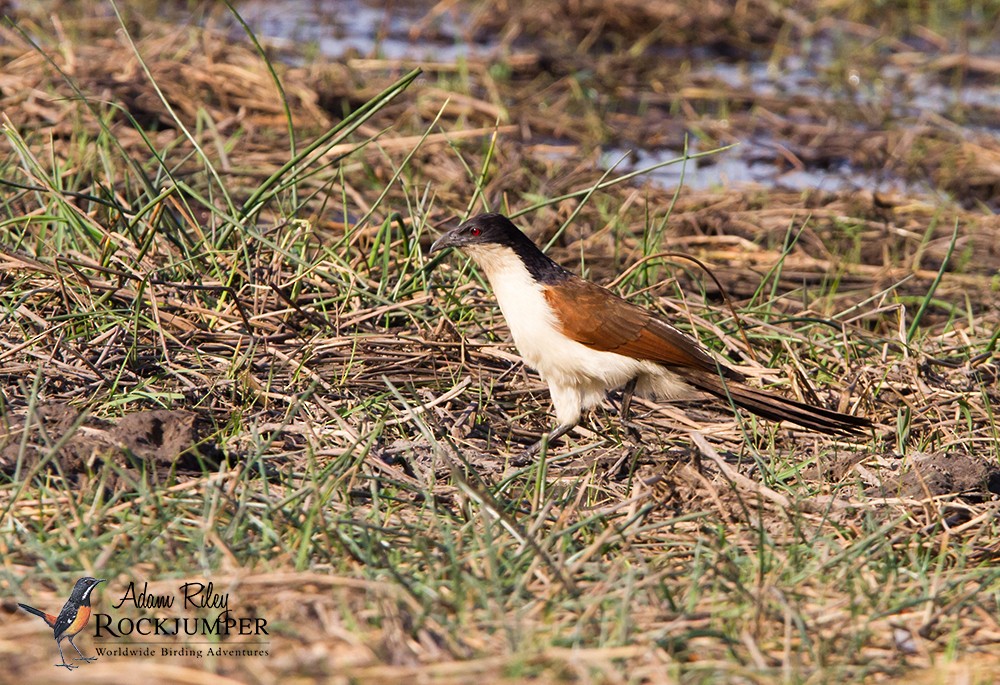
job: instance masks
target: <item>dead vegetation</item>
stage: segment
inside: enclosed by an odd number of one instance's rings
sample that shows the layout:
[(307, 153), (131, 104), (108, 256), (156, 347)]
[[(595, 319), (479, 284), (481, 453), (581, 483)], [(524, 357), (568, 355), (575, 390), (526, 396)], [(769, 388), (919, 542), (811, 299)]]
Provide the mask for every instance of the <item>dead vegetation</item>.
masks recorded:
[[(696, 43), (724, 62), (767, 52), (778, 64), (796, 40), (869, 39), (884, 27), (858, 17), (820, 18), (755, 3), (707, 4), (696, 15), (679, 3), (510, 3), (471, 16), (473, 35), (495, 35), (503, 47), (498, 61), (472, 57), (463, 65), (354, 58), (292, 67), (274, 61), (283, 96), (261, 55), (211, 22), (204, 30), (127, 17), (128, 38), (112, 18), (75, 22), (27, 13), (0, 29), (0, 104), (4, 127), (0, 300), (2, 579), (9, 598), (52, 586), (51, 605), (83, 569), (170, 586), (173, 578), (202, 576), (233, 586), (241, 604), (276, 625), (268, 660), (218, 659), (210, 668), (238, 680), (326, 679), (524, 682), (882, 682), (939, 678), (989, 683), (997, 665), (997, 433), (1000, 144), (982, 124), (999, 111), (910, 112), (901, 92), (850, 92), (849, 76), (888, 59), (909, 91), (958, 73), (973, 80), (995, 67), (994, 58), (962, 59), (950, 40), (914, 55), (918, 26), (838, 67), (847, 80), (773, 92), (696, 73), (682, 49)], [(535, 211), (519, 220), (562, 263), (660, 310), (744, 367), (793, 396), (870, 416), (878, 427), (870, 439), (851, 444), (738, 418), (719, 406), (640, 404), (638, 441), (602, 411), (541, 463), (516, 471), (506, 461), (551, 425), (545, 388), (519, 363), (488, 291), (453, 259), (428, 263), (421, 249), (480, 192), (492, 207)], [(601, 178), (599, 146), (683, 149), (685, 134), (707, 147), (767, 136), (774, 169), (848, 167), (917, 183), (929, 191), (793, 191), (760, 186), (689, 191), (620, 183), (580, 200)], [(369, 118), (269, 186), (274, 173), (317, 138), (383, 94), (417, 65), (425, 75), (378, 106)], [(73, 675), (118, 683), (172, 663), (177, 683), (206, 667), (197, 659), (103, 660)], [(688, 252), (710, 265), (741, 313), (734, 322), (712, 281), (687, 265), (654, 258), (662, 250)], [(39, 640), (8, 658), (4, 681), (47, 667), (50, 645)], [(0, 638), (12, 643), (24, 624), (7, 603)]]

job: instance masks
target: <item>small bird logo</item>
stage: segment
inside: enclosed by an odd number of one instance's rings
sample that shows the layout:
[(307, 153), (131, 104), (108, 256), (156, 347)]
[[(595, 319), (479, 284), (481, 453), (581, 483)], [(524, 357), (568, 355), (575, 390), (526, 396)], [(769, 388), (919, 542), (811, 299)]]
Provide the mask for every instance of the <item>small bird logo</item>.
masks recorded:
[(85, 628), (91, 616), (90, 595), (99, 583), (106, 582), (105, 579), (96, 579), (92, 577), (83, 577), (78, 580), (70, 596), (57, 616), (53, 616), (33, 607), (20, 603), (18, 604), (23, 610), (40, 617), (52, 628), (62, 662), (54, 665), (71, 670), (79, 667), (66, 662), (61, 645), (62, 640), (67, 639), (81, 657), (74, 659), (87, 662), (94, 661), (98, 657), (85, 657), (74, 642), (74, 637)]

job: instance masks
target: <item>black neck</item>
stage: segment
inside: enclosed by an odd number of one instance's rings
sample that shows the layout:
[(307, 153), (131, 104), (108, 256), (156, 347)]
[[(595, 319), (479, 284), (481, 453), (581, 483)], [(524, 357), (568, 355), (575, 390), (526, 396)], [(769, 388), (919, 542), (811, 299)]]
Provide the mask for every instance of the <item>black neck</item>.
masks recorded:
[(533, 278), (537, 281), (544, 284), (553, 284), (570, 277), (571, 273), (556, 263), (542, 252), (529, 238), (511, 224), (505, 242), (517, 255)]
[(520, 250), (515, 247), (515, 251), (528, 271), (535, 280), (543, 284), (555, 284), (568, 278), (572, 274), (544, 254), (532, 244), (530, 250)]

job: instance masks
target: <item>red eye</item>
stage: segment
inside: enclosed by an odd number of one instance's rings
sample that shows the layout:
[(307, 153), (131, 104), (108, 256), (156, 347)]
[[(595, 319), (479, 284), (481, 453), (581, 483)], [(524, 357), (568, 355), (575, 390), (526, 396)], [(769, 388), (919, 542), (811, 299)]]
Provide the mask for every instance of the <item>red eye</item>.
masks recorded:
[(475, 226), (471, 228), (470, 229), (470, 234), (474, 237), (478, 237), (481, 233), (482, 231), (480, 227), (476, 226)]

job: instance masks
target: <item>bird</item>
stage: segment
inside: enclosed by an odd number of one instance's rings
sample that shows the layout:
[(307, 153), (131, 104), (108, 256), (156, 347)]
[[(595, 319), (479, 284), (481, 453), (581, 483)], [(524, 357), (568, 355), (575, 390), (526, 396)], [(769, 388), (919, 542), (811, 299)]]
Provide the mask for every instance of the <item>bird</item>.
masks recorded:
[(74, 637), (85, 628), (91, 616), (91, 608), (90, 597), (97, 585), (107, 580), (90, 577), (83, 577), (78, 579), (70, 596), (56, 617), (35, 608), (19, 602), (19, 606), (25, 611), (42, 618), (53, 631), (62, 662), (54, 665), (71, 670), (79, 667), (66, 662), (61, 645), (62, 640), (67, 639), (80, 656), (77, 660), (88, 662), (96, 660), (98, 657), (86, 657), (74, 643)]
[(704, 398), (703, 392), (771, 421), (788, 421), (807, 429), (832, 436), (856, 437), (872, 426), (869, 419), (790, 399), (746, 384), (744, 375), (711, 355), (697, 340), (681, 331), (652, 312), (568, 271), (545, 254), (502, 213), (481, 213), (442, 235), (431, 245), (429, 254), (453, 247), (471, 258), (488, 280), (517, 349), (526, 365), (537, 371), (548, 386), (558, 426), (527, 452), (531, 453), (570, 431), (580, 420), (583, 412), (602, 402), (609, 391), (624, 388), (643, 396), (669, 400)]

